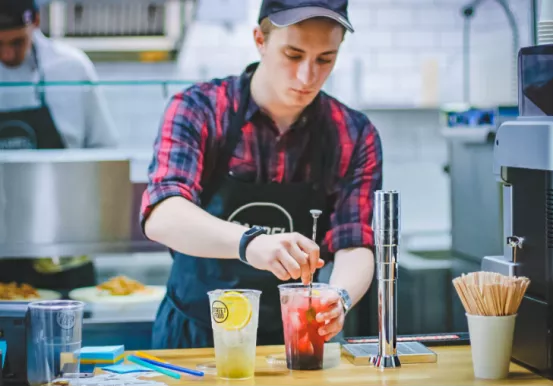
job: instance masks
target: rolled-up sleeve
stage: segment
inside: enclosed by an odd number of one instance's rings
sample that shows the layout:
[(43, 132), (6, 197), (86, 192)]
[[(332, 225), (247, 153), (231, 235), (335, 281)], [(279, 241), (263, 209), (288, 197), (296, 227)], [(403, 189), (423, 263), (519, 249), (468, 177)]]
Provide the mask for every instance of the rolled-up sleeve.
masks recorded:
[(372, 227), (373, 207), (373, 193), (382, 187), (382, 149), (379, 134), (373, 125), (368, 120), (361, 135), (359, 144), (352, 155), (351, 168), (352, 173), (346, 176), (339, 187), (333, 213), (331, 215), (331, 227), (325, 237), (324, 244), (329, 252), (334, 253), (342, 249), (356, 247), (374, 248), (374, 235)]
[(146, 220), (155, 206), (165, 199), (174, 196), (180, 196), (198, 204), (201, 191), (200, 179), (202, 174), (204, 157), (208, 134), (207, 125), (207, 111), (190, 90), (173, 96), (166, 107), (159, 132), (154, 143), (154, 154), (148, 172), (149, 179), (147, 188), (143, 194), (141, 208), (140, 220), (143, 228)]

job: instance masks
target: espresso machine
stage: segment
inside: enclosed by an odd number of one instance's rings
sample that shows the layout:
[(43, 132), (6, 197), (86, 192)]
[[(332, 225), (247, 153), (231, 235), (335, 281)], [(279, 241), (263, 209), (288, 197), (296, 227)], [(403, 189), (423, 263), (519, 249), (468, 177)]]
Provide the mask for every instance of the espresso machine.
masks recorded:
[(552, 44), (521, 48), (518, 55), (519, 115), (516, 119), (503, 123), (497, 130), (494, 146), (494, 174), (497, 180), (502, 183), (502, 198), (504, 247), (502, 256), (485, 256), (482, 262), (482, 270), (513, 276), (524, 276), (530, 278), (530, 285), (520, 305), (515, 327), (512, 356), (514, 361), (552, 380), (552, 333), (553, 297), (552, 278), (553, 274), (552, 227), (552, 178), (553, 72)]

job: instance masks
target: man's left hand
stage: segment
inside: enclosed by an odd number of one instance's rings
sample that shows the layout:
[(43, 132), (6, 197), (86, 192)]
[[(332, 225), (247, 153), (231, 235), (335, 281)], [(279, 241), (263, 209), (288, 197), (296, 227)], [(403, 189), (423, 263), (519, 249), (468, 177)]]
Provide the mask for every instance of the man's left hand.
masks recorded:
[(339, 333), (343, 328), (345, 318), (345, 314), (339, 294), (335, 292), (332, 292), (322, 298), (321, 302), (324, 310), (316, 315), (316, 321), (325, 323), (319, 329), (319, 334), (325, 337), (325, 341), (328, 341)]

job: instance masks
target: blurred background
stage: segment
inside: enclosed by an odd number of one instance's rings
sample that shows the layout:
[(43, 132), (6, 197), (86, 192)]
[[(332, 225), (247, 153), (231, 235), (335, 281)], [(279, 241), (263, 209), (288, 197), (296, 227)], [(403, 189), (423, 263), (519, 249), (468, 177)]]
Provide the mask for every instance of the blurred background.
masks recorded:
[[(467, 329), (462, 309), (450, 281), (463, 272), (479, 270), (481, 259), (488, 255), (503, 255), (501, 188), (492, 173), (492, 144), (495, 130), (502, 121), (517, 116), (517, 56), (519, 48), (536, 44), (541, 0), (350, 0), (349, 12), (356, 32), (346, 36), (336, 67), (324, 89), (350, 106), (364, 112), (376, 126), (382, 138), (384, 154), (384, 188), (400, 190), (402, 200), (402, 232), (399, 279), (398, 333), (460, 332)], [(101, 248), (83, 248), (82, 254), (90, 255), (96, 264), (98, 283), (120, 274), (150, 285), (164, 285), (172, 262), (167, 252), (142, 240), (138, 228), (138, 208), (153, 144), (168, 97), (195, 82), (240, 73), (246, 65), (258, 59), (252, 36), (260, 4), (260, 0), (41, 0), (41, 30), (46, 36), (83, 50), (93, 62), (99, 79), (94, 86), (102, 91), (120, 139), (119, 149), (113, 153), (129, 161), (129, 167), (120, 173), (130, 181), (124, 216), (132, 219), (124, 234), (128, 248), (112, 241)], [(348, 336), (377, 335), (376, 290), (373, 285), (369, 294), (348, 317), (346, 332)], [(30, 93), (34, 86), (2, 82), (0, 93)], [(132, 316), (145, 322), (152, 321), (157, 305), (151, 305)], [(70, 87), (81, 87), (60, 81), (46, 86), (54, 93), (65, 93)], [(92, 207), (81, 216), (83, 224), (97, 218)], [(82, 207), (88, 207), (86, 193), (82, 193)], [(0, 249), (7, 246), (0, 233)]]

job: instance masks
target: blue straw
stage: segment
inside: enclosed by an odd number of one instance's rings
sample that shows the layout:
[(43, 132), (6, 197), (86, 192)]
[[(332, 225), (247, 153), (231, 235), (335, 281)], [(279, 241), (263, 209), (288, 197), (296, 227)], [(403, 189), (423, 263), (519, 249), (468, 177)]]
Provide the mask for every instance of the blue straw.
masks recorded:
[(169, 369), (185, 373), (196, 376), (204, 376), (204, 372), (189, 369), (170, 364), (167, 363), (163, 363), (159, 362), (149, 359), (138, 357), (141, 361), (145, 362), (152, 365)]
[(134, 363), (150, 369), (165, 375), (176, 379), (180, 379), (180, 374), (168, 370), (149, 363), (132, 355), (130, 355), (126, 358), (130, 361)]

